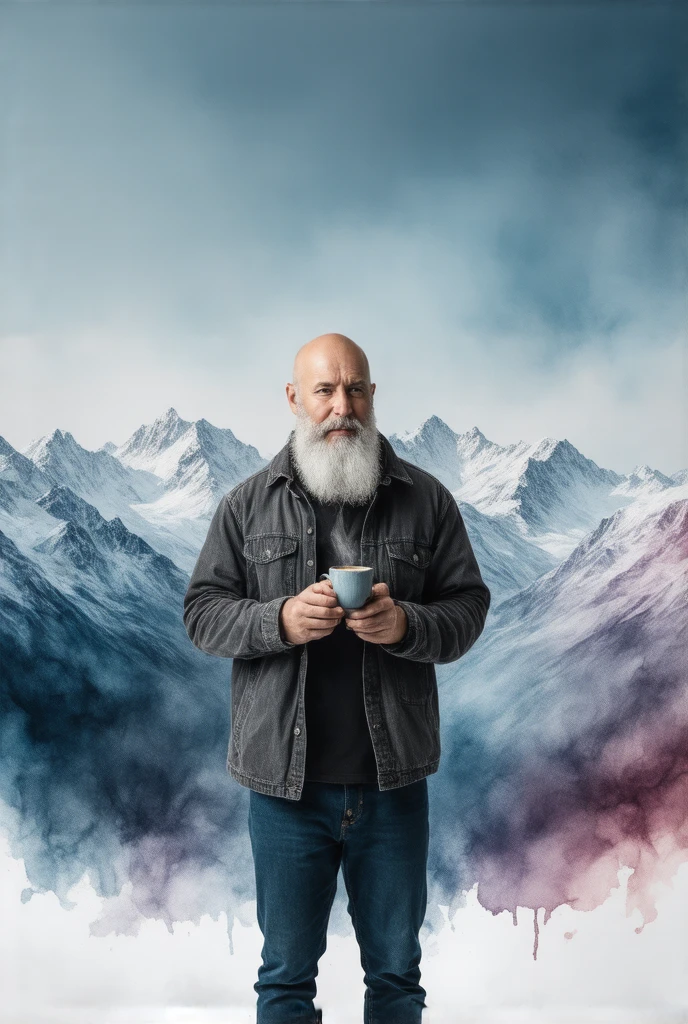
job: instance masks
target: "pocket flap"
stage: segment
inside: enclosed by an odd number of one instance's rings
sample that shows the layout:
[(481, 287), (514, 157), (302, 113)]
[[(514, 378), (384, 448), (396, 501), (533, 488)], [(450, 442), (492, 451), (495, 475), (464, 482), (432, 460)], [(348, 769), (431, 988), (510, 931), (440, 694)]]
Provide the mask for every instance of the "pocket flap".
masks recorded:
[(246, 538), (244, 544), (244, 556), (251, 561), (259, 563), (266, 563), (293, 553), (297, 549), (298, 540), (291, 536), (280, 534), (265, 534), (253, 537)]
[(423, 569), (427, 568), (430, 563), (432, 557), (430, 548), (414, 541), (388, 541), (387, 546), (389, 553), (392, 558), (399, 559), (417, 568)]

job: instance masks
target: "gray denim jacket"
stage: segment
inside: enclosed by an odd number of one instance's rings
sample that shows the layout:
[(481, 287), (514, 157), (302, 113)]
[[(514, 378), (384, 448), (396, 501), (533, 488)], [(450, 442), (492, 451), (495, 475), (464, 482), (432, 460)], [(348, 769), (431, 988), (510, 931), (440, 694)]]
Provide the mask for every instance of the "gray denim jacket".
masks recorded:
[[(288, 441), (267, 466), (245, 479), (223, 496), (214, 514), (183, 601), (183, 622), (194, 646), (211, 655), (233, 659), (231, 675), (231, 725), (226, 768), (234, 779), (257, 792), (298, 800), (303, 789), (307, 740), (304, 707), (308, 644), (293, 644), (283, 639), (279, 619), (282, 603), (316, 581), (316, 518), (298, 478), (291, 474)], [(438, 693), (434, 665), (453, 662), (467, 652), (481, 634), (490, 603), (490, 592), (483, 580), (458, 507), (450, 491), (430, 473), (397, 456), (387, 438), (379, 434), (384, 448), (383, 476), (367, 510), (362, 531), (360, 563), (374, 567), (373, 582), (387, 582), (391, 597), (406, 610), (409, 630), (401, 641), (389, 645), (364, 641), (362, 664), (365, 708), (377, 764), (379, 790), (398, 788), (438, 771), (440, 754)]]

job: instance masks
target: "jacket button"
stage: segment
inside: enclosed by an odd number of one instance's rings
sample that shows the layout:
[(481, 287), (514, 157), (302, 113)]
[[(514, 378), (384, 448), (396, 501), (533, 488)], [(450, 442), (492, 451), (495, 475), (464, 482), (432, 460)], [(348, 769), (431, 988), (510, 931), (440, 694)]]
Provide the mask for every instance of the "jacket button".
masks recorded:
[(386, 485), (390, 483), (390, 478), (389, 476), (385, 476), (382, 482)]
[(313, 566), (314, 563), (312, 558), (307, 560), (307, 565), (309, 566)]
[(418, 561), (419, 556), (417, 555), (419, 554), (415, 553), (413, 555), (413, 559), (414, 561)]
[(307, 529), (307, 533), (310, 534), (314, 533), (313, 532), (313, 528), (309, 526)]
[(297, 726), (294, 730), (294, 735), (300, 735), (300, 727)]

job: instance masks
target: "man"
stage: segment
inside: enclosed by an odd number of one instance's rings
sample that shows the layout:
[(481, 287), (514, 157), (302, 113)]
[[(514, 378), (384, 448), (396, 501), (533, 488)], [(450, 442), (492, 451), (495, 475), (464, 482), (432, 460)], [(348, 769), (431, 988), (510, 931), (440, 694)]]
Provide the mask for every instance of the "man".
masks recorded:
[[(249, 790), (249, 829), (255, 868), (258, 920), (264, 939), (256, 989), (258, 1024), (322, 1021), (313, 1004), (319, 960), (326, 948), (327, 926), (341, 866), (364, 971), (366, 1024), (419, 1024), (426, 1001), (420, 981), (420, 932), (427, 906), (428, 800), (427, 776), (438, 770), (440, 754), (438, 697), (434, 665), (462, 657), (482, 632), (490, 601), (454, 497), (433, 475), (400, 458), (376, 427), (368, 361), (362, 349), (343, 334), (325, 334), (300, 348), (285, 393), (297, 421), (286, 445), (265, 467), (225, 494), (214, 516), (184, 599), (184, 623), (193, 644), (210, 654), (232, 658), (231, 731), (226, 769)], [(341, 564), (373, 566), (375, 583), (367, 604), (345, 614), (323, 573)]]

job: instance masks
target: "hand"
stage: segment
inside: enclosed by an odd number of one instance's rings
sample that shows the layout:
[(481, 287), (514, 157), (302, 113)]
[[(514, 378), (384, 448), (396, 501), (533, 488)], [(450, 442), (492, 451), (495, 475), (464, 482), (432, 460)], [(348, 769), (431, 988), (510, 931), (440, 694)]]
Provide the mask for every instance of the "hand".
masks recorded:
[(352, 628), (361, 639), (378, 644), (390, 644), (398, 642), (405, 636), (408, 626), (408, 620), (404, 609), (389, 596), (389, 589), (386, 583), (382, 582), (373, 585), (371, 596), (362, 608), (350, 610), (346, 616), (347, 628)]
[(312, 584), (297, 595), (288, 599), (281, 607), (280, 622), (284, 638), (291, 643), (300, 644), (329, 635), (344, 616), (344, 609), (339, 605), (332, 586), (329, 579)]

